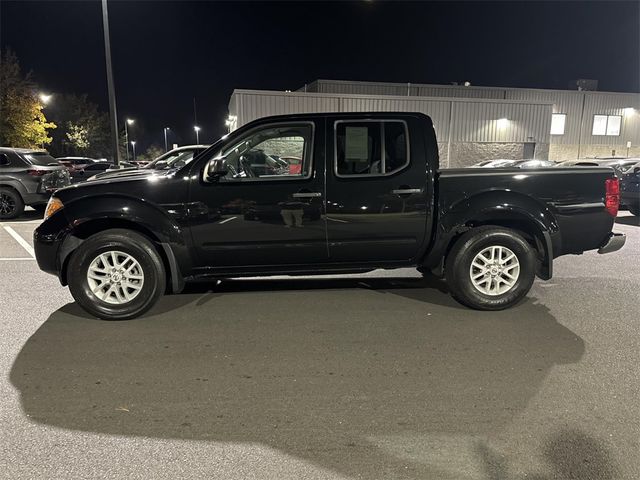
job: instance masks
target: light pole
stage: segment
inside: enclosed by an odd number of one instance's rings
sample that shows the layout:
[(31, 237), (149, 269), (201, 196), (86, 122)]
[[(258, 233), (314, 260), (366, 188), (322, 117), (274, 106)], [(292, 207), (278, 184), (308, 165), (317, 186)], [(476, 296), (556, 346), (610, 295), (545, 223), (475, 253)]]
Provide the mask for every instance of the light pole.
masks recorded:
[(137, 161), (136, 160), (136, 152), (135, 147), (136, 141), (131, 141), (132, 148), (133, 154), (133, 162)]
[(167, 135), (168, 130), (170, 130), (170, 128), (168, 127), (164, 127), (164, 134), (165, 148), (165, 152), (169, 151), (168, 150), (168, 146)]
[(109, 102), (110, 117), (114, 165), (118, 168), (120, 163), (119, 142), (119, 138), (116, 105), (115, 90), (112, 67), (109, 28), (108, 15), (107, 0), (101, 0), (102, 7), (103, 27), (105, 54), (106, 71)]
[(125, 124), (125, 136), (126, 150), (126, 154), (127, 162), (129, 162), (129, 144), (128, 129), (128, 125), (133, 125), (136, 121), (132, 119), (126, 119)]
[(198, 126), (194, 126), (194, 128), (196, 135), (196, 144), (199, 144), (199, 131), (202, 129)]

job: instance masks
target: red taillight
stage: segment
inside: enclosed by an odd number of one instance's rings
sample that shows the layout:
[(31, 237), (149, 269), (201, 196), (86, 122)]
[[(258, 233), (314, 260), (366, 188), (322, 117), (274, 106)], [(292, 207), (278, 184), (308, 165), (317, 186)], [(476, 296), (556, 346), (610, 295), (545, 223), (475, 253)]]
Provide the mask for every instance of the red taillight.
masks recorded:
[(27, 170), (27, 173), (32, 176), (36, 176), (37, 177), (42, 176), (49, 172), (46, 170), (34, 169), (31, 169)]
[(608, 213), (614, 217), (617, 215), (619, 207), (620, 193), (619, 178), (610, 178), (605, 181), (605, 207)]

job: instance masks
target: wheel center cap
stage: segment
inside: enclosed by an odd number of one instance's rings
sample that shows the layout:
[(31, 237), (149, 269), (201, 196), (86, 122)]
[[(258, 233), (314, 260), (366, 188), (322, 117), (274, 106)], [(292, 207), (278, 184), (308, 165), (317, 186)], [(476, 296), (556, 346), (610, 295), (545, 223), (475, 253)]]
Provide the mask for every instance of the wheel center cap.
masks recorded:
[(120, 282), (122, 277), (120, 273), (116, 272), (111, 275), (111, 280), (114, 282)]
[(490, 271), (491, 275), (496, 275), (500, 272), (499, 271), (498, 267), (491, 267)]

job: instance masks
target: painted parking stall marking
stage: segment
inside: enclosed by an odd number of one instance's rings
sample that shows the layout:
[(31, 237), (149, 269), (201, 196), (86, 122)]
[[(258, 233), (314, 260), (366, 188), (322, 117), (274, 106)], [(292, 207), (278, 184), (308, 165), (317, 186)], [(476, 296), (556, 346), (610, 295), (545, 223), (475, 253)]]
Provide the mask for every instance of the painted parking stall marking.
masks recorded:
[(11, 226), (0, 223), (3, 231), (5, 232), (18, 243), (23, 250), (27, 252), (29, 256), (27, 258), (23, 255), (17, 255), (8, 248), (5, 251), (5, 248), (0, 249), (0, 261), (31, 261), (35, 260), (35, 253), (33, 247), (17, 232)]

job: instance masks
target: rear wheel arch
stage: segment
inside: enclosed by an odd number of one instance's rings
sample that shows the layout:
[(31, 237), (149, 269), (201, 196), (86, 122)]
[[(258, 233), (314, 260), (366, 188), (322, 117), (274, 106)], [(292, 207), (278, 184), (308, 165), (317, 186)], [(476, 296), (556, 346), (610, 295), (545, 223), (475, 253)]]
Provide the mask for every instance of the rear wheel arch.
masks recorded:
[(536, 275), (545, 280), (551, 278), (552, 272), (553, 248), (549, 236), (548, 228), (543, 227), (526, 214), (511, 211), (509, 212), (500, 212), (496, 215), (492, 215), (488, 212), (483, 215), (467, 221), (456, 229), (457, 233), (450, 238), (444, 252), (444, 256), (445, 262), (451, 251), (458, 240), (467, 232), (475, 228), (491, 226), (506, 228), (514, 231), (522, 236), (532, 246), (535, 251), (537, 256), (536, 269)]
[(68, 266), (73, 253), (83, 242), (95, 234), (103, 232), (107, 230), (118, 229), (133, 231), (147, 238), (153, 245), (162, 260), (166, 273), (166, 290), (170, 290), (175, 283), (175, 276), (179, 275), (175, 262), (171, 262), (164, 248), (160, 239), (149, 229), (133, 221), (124, 219), (101, 218), (86, 221), (75, 227), (65, 241), (62, 248), (60, 279), (64, 285), (68, 285)]

